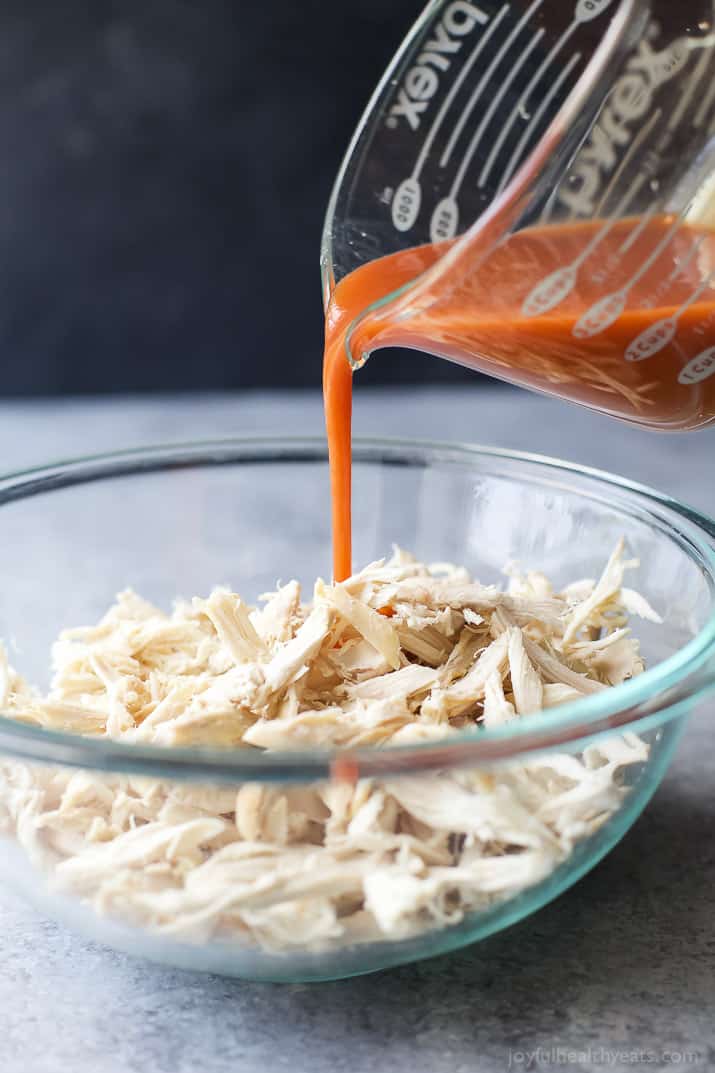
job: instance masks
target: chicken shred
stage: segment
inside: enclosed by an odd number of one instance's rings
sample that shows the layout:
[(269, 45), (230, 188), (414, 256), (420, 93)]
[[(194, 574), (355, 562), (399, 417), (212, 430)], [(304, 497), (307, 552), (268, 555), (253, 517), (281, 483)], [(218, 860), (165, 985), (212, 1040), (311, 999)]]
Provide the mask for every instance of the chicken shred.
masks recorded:
[[(478, 583), (461, 567), (442, 562), (428, 567), (400, 548), (339, 584), (316, 583), (311, 603), (304, 603), (298, 582), (290, 581), (253, 608), (226, 588), (175, 606), (169, 615), (127, 590), (96, 626), (65, 630), (54, 646), (52, 687), (44, 697), (14, 672), (0, 646), (0, 703), (6, 716), (42, 727), (132, 742), (276, 750), (434, 743), (467, 728), (511, 726), (544, 708), (577, 700), (641, 673), (645, 666), (628, 626), (629, 614), (660, 622), (645, 598), (621, 585), (630, 562), (620, 541), (599, 580), (577, 580), (558, 591), (545, 575), (509, 565), (507, 589)], [(403, 937), (456, 922), (543, 879), (618, 809), (627, 791), (621, 770), (647, 760), (648, 746), (628, 732), (588, 746), (581, 754), (540, 755), (488, 770), (451, 770), (425, 775), (289, 786), (253, 783), (213, 787), (4, 762), (0, 779), (0, 822), (59, 889), (80, 896), (96, 910), (187, 940), (227, 938), (278, 952)]]

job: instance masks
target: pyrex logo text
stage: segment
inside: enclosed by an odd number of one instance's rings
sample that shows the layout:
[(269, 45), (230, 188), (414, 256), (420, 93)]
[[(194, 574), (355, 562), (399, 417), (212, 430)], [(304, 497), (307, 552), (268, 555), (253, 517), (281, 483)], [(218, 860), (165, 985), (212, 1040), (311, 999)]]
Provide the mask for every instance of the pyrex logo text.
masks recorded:
[(462, 46), (464, 38), (468, 36), (477, 24), (484, 25), (488, 20), (488, 15), (468, 0), (454, 0), (445, 10), (440, 20), (433, 28), (414, 65), (409, 68), (398, 91), (397, 99), (390, 109), (387, 124), (394, 127), (403, 118), (413, 131), (419, 128), (422, 114), (439, 87), (440, 73), (447, 71), (452, 61), (451, 57), (458, 53)]
[(559, 191), (559, 200), (577, 215), (593, 216), (602, 175), (611, 171), (618, 160), (618, 148), (627, 144), (631, 138), (631, 126), (647, 112), (658, 87), (677, 75), (687, 63), (689, 56), (687, 40), (679, 38), (660, 51), (656, 51), (645, 41), (641, 41), (638, 51), (629, 61), (625, 72), (616, 82), (585, 146), (577, 157), (570, 179), (570, 184)]

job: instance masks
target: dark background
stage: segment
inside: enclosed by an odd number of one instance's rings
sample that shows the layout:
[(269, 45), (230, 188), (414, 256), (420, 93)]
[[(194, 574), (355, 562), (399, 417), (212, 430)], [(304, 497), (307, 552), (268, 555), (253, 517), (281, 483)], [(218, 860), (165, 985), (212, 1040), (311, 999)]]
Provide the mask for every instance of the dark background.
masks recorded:
[[(97, 0), (5, 0), (0, 15), (0, 392), (9, 395), (318, 385), (320, 376), (322, 314), (318, 259), (322, 217), (340, 159), (369, 94), (421, 7), (419, 0), (314, 0), (232, 3), (227, 0), (129, 0), (120, 4)], [(368, 364), (363, 382), (457, 378), (463, 374), (449, 364), (402, 352)]]

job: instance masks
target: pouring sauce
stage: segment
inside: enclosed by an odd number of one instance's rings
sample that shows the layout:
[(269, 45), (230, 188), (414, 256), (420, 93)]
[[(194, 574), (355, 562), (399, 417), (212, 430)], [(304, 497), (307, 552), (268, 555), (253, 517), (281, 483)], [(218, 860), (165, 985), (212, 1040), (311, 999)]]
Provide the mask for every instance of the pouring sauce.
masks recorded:
[(499, 378), (582, 403), (617, 417), (656, 429), (695, 429), (715, 420), (715, 232), (664, 214), (658, 217), (550, 225), (518, 231), (485, 256), (469, 249), (432, 283), (429, 276), (406, 296), (410, 312), (406, 317), (399, 299), (361, 316), (370, 305), (425, 273), (449, 251), (445, 243), (400, 251), (362, 266), (338, 282), (327, 310), (323, 384), (331, 479), (334, 578), (339, 582), (351, 574), (351, 451), (352, 369), (347, 359), (348, 347), (358, 361), (375, 349), (391, 346), (419, 348)]

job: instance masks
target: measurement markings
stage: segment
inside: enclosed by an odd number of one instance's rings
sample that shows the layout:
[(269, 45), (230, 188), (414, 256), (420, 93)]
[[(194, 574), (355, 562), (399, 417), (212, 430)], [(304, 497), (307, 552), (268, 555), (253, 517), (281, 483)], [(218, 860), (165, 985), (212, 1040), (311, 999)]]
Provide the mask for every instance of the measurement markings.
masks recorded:
[(533, 2), (506, 38), (481, 78), (453, 130), (440, 160), (440, 166), (444, 167), (448, 164), (454, 148), (471, 113), (495, 71), (508, 51), (513, 42), (526, 24), (531, 16), (542, 4), (545, 0), (533, 0)]

